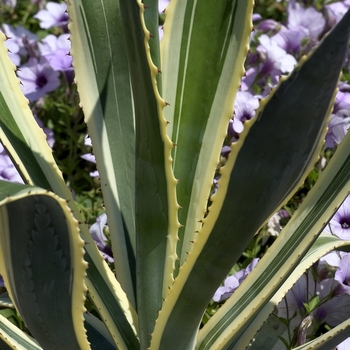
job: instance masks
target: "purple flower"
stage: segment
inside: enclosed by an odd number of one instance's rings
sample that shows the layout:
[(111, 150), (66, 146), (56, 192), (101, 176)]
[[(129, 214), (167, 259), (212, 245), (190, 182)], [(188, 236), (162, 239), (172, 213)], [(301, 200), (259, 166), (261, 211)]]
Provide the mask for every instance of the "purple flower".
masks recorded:
[(281, 222), (282, 219), (288, 218), (290, 217), (289, 213), (285, 210), (280, 210), (274, 214), (269, 220), (267, 226), (268, 224), (268, 232), (273, 236), (278, 236), (282, 229)]
[(41, 41), (43, 42), (38, 44), (42, 55), (47, 59), (51, 66), (55, 71), (63, 71), (72, 70), (72, 58), (69, 54), (71, 47), (71, 43), (69, 39), (70, 34), (63, 34), (58, 37), (52, 35), (48, 35)]
[(46, 10), (41, 10), (33, 17), (40, 21), (40, 28), (46, 29), (57, 26), (65, 28), (67, 26), (68, 22), (67, 6), (65, 2), (60, 3), (48, 2), (46, 5)]
[(36, 101), (47, 93), (56, 90), (60, 84), (59, 72), (53, 70), (46, 59), (42, 57), (39, 62), (36, 58), (30, 58), (28, 62), (22, 66), (18, 71), (18, 76), (23, 84), (21, 87), (24, 94), (28, 99), (32, 102)]
[(258, 97), (254, 96), (250, 92), (246, 92), (238, 91), (236, 97), (234, 105), (234, 109), (235, 119), (237, 119), (241, 122), (244, 123), (244, 122), (253, 118), (255, 114), (256, 109), (259, 107), (259, 101)]
[(338, 282), (333, 279), (328, 279), (319, 283), (318, 290), (318, 294), (321, 300), (328, 300), (320, 304), (313, 313), (317, 320), (319, 324), (324, 322), (333, 327), (348, 319), (350, 315), (350, 296), (347, 294), (338, 294), (339, 287)]
[(257, 25), (256, 29), (266, 32), (273, 30), (275, 30), (279, 25), (280, 27), (280, 23), (272, 19), (267, 19), (265, 20), (264, 20)]
[(258, 258), (254, 258), (250, 264), (244, 269), (239, 271), (233, 275), (226, 278), (224, 284), (225, 285), (218, 288), (213, 297), (214, 302), (220, 302), (229, 298), (233, 293), (245, 279), (249, 273), (253, 270), (259, 261), (259, 259)]
[[(170, 0), (159, 0), (158, 3), (158, 9), (159, 13), (165, 13), (166, 8), (169, 4)], [(161, 40), (164, 34), (163, 27), (164, 26), (159, 26), (158, 28), (159, 36), (159, 40)]]
[(254, 13), (252, 16), (252, 21), (254, 22), (258, 21), (262, 19), (262, 16), (260, 14)]
[(336, 268), (339, 267), (342, 257), (346, 255), (347, 253), (342, 252), (338, 251), (332, 251), (321, 258), (319, 259), (318, 264), (318, 276), (320, 280), (326, 279), (329, 278), (334, 277), (334, 273)]
[[(332, 326), (336, 326), (350, 317), (350, 296), (346, 294), (339, 294), (339, 282), (331, 278), (316, 282), (310, 269), (307, 274), (304, 274), (288, 292), (285, 297), (278, 306), (278, 316), (288, 320), (291, 331), (298, 330), (298, 334), (305, 331), (302, 326), (307, 319), (311, 322), (308, 327), (312, 326), (319, 327), (322, 323), (326, 323)], [(318, 304), (310, 311), (306, 307), (316, 295), (318, 298)], [(305, 341), (304, 337), (298, 338), (298, 346)], [(299, 341), (303, 338), (304, 341)]]
[(339, 344), (336, 348), (338, 350), (346, 350), (350, 349), (350, 338), (347, 338), (346, 340)]
[[(0, 180), (20, 183), (24, 183), (19, 173), (15, 167), (11, 159), (2, 144), (0, 142)], [(43, 130), (47, 137), (47, 142), (51, 148), (52, 148), (55, 141), (53, 136), (53, 132), (51, 129), (43, 127), (43, 123), (36, 115), (34, 117), (38, 124)]]
[(164, 12), (166, 8), (169, 4), (170, 0), (159, 0), (158, 3), (158, 9), (160, 13)]
[(0, 287), (5, 287), (3, 278), (0, 274)]
[(345, 136), (350, 126), (350, 94), (347, 90), (349, 89), (349, 85), (344, 83), (338, 85), (340, 90), (337, 92), (336, 99), (334, 105), (333, 112), (328, 126), (328, 130), (326, 136), (326, 148), (333, 148), (341, 142)]
[(34, 117), (38, 124), (43, 130), (46, 136), (46, 140), (48, 144), (51, 148), (54, 146), (55, 141), (54, 137), (54, 133), (52, 129), (46, 127), (45, 128), (43, 123), (35, 114)]
[[(95, 156), (91, 153), (88, 153), (81, 155), (81, 159), (82, 158), (86, 160), (95, 164), (96, 164), (96, 160)], [(92, 145), (91, 138), (87, 135), (86, 134), (84, 144), (87, 146), (91, 147)], [(90, 176), (93, 177), (99, 177), (99, 173), (96, 169), (94, 172), (90, 172)]]
[[(249, 90), (253, 85), (257, 76), (258, 76), (258, 67), (249, 67), (246, 71), (244, 76), (241, 81), (241, 90), (244, 91), (249, 91)], [(247, 59), (249, 60), (249, 54)]]
[[(259, 37), (260, 44), (257, 47), (257, 51), (260, 56), (260, 59), (256, 66), (248, 68), (246, 72), (246, 76), (242, 79), (242, 84), (241, 88), (244, 92), (252, 87), (257, 82), (262, 88), (267, 87), (269, 91), (273, 85), (277, 85), (279, 77), (283, 73), (288, 73), (292, 71), (297, 62), (295, 58), (278, 45), (274, 38), (264, 34)], [(257, 60), (255, 55), (251, 55), (249, 64), (253, 64), (253, 62)], [(272, 81), (272, 86), (270, 86), (266, 84), (269, 79)], [(268, 91), (264, 91), (263, 90), (262, 95), (266, 95)]]
[(9, 51), (9, 55), (12, 61), (16, 66), (20, 66), (20, 59), (28, 54), (28, 50), (31, 54), (36, 53), (37, 36), (24, 28), (20, 26), (16, 28), (6, 24), (2, 24), (3, 31), (8, 38), (5, 43)]
[[(347, 91), (338, 91), (336, 95), (336, 97), (334, 105), (333, 113), (336, 114), (344, 116), (350, 116), (350, 93)], [(347, 88), (350, 86), (345, 86), (348, 84), (342, 84), (340, 88)]]
[(339, 267), (342, 257), (346, 254), (345, 252), (337, 251), (331, 251), (331, 252), (323, 256), (319, 261), (320, 262), (319, 266), (320, 268), (321, 264), (327, 264), (334, 267)]
[(314, 293), (315, 289), (315, 282), (310, 273), (306, 274), (303, 274), (293, 286), (287, 293), (282, 301), (278, 305), (278, 317), (282, 317), (288, 320), (288, 314), (291, 318), (294, 314), (298, 315), (292, 319), (290, 323), (290, 327), (294, 328), (300, 323), (305, 315), (305, 308), (304, 303), (308, 302), (312, 297)]
[(325, 6), (328, 16), (328, 21), (329, 27), (333, 27), (334, 25), (340, 21), (340, 20), (350, 7), (350, 0), (345, 0), (341, 1), (335, 2), (334, 3), (326, 5)]
[(326, 225), (325, 231), (329, 231), (333, 234), (344, 240), (350, 240), (350, 196), (348, 196), (345, 200), (332, 218), (327, 226)]
[(282, 73), (288, 73), (292, 71), (296, 63), (296, 59), (291, 55), (281, 48), (273, 38), (269, 38), (266, 34), (262, 34), (259, 39), (260, 44), (257, 48), (257, 50), (265, 60), (265, 61), (260, 71), (263, 74), (270, 74), (273, 78), (280, 75)]
[(332, 148), (339, 144), (342, 141), (346, 134), (350, 126), (350, 117), (345, 118), (341, 116), (335, 115), (337, 114), (331, 114), (331, 119), (328, 125), (328, 130), (326, 136), (326, 143), (325, 148)]
[[(228, 156), (231, 151), (231, 147), (226, 145), (227, 146), (223, 146), (221, 150), (221, 156), (225, 158), (228, 158)], [(231, 119), (230, 122), (232, 121)]]
[(14, 165), (12, 161), (4, 148), (2, 144), (0, 144), (0, 179), (6, 181), (21, 183), (23, 183), (23, 181), (20, 175)]
[(294, 57), (299, 56), (299, 51), (300, 53), (302, 39), (304, 38), (304, 32), (299, 30), (293, 29), (292, 30), (285, 28), (283, 25), (281, 29), (276, 35), (275, 34), (272, 38), (273, 41), (277, 43), (279, 47), (280, 47), (289, 54), (293, 55)]
[(335, 274), (335, 280), (339, 282), (340, 284), (340, 289), (339, 293), (346, 293), (350, 295), (350, 255), (348, 252), (341, 260), (339, 266)]
[(111, 248), (106, 244), (107, 240), (106, 236), (104, 234), (104, 227), (106, 226), (107, 222), (107, 214), (103, 214), (96, 218), (96, 223), (93, 224), (90, 228), (90, 233), (96, 244), (103, 256), (108, 262), (113, 263), (114, 261), (113, 254)]
[(241, 92), (243, 91), (238, 91), (236, 97), (234, 104), (234, 117), (230, 121), (228, 128), (228, 132), (231, 138), (232, 142), (237, 141), (238, 137), (238, 134), (242, 132), (244, 128), (244, 122), (253, 118), (255, 114), (255, 110), (259, 107), (259, 102), (258, 98), (247, 91)]
[(287, 9), (288, 15), (287, 28), (295, 30), (304, 32), (304, 37), (307, 37), (311, 39), (317, 39), (322, 32), (325, 26), (325, 20), (322, 15), (322, 14), (312, 7), (304, 8), (298, 3), (294, 0), (290, 0)]

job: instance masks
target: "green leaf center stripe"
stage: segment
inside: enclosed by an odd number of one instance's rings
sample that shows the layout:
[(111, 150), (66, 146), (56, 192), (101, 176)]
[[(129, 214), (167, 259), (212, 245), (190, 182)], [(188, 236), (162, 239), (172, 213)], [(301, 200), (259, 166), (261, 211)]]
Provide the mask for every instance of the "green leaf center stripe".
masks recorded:
[[(191, 18), (189, 22), (190, 24), (189, 31), (186, 37), (186, 45), (185, 56), (184, 60), (182, 76), (185, 77), (187, 72), (189, 60), (191, 40), (194, 21), (195, 11), (197, 3), (197, 0), (194, 0), (194, 4), (192, 6), (190, 13)], [(178, 115), (178, 120), (175, 126), (175, 136), (173, 136), (173, 142), (177, 145), (179, 138), (180, 128), (176, 126), (181, 123), (181, 118), (182, 114), (183, 104), (185, 89), (186, 79), (182, 79), (181, 83), (180, 96), (178, 97), (179, 101), (178, 106), (179, 104), (178, 110), (179, 108)], [(176, 165), (176, 161), (177, 147), (174, 148), (173, 163), (173, 169)], [(189, 9), (189, 3), (186, 8)]]
[[(43, 189), (14, 183), (2, 182), (0, 198), (1, 203), (0, 220), (4, 228), (0, 246), (1, 273), (4, 277), (11, 298), (34, 336), (45, 347), (50, 343), (62, 344), (63, 339), (60, 335), (65, 334), (69, 343), (75, 348), (86, 349), (87, 344), (85, 332), (83, 325), (84, 295), (86, 288), (84, 281), (85, 272), (87, 265), (83, 260), (83, 242), (79, 236), (78, 223), (74, 218), (65, 200)], [(54, 270), (60, 270), (55, 279), (50, 279)], [(50, 327), (60, 329), (55, 334), (49, 333)], [(58, 313), (58, 308), (62, 306), (65, 312)], [(23, 220), (16, 220), (18, 216), (26, 218)], [(51, 302), (61, 300), (59, 305)], [(22, 245), (18, 246), (18, 241), (23, 241)], [(45, 293), (50, 296), (42, 298)], [(63, 325), (62, 318), (67, 320)], [(71, 308), (76, 311), (72, 315)]]
[(87, 42), (90, 54), (92, 59), (91, 61), (93, 65), (94, 69), (95, 75), (97, 74), (97, 66), (95, 54), (93, 48), (92, 38), (91, 35), (88, 24), (83, 5), (79, 5), (81, 6), (78, 6), (81, 20), (84, 28), (84, 32), (86, 35)]
[[(18, 349), (25, 350), (42, 350), (42, 347), (36, 344), (34, 340), (30, 339), (30, 337), (25, 333), (21, 331), (6, 318), (0, 314), (0, 336), (6, 344), (11, 345), (14, 343), (18, 346)], [(9, 338), (11, 340), (9, 343)], [(1, 347), (1, 342), (0, 345)]]
[[(135, 227), (135, 210), (134, 195), (135, 191), (134, 174), (135, 169), (134, 156), (135, 152), (134, 147), (134, 112), (129, 75), (123, 73), (129, 70), (119, 6), (117, 2), (102, 0), (92, 3), (84, 2), (80, 8), (80, 15), (78, 19), (73, 18), (71, 25), (83, 23), (86, 29), (85, 33), (72, 30), (73, 53), (73, 64), (76, 70), (78, 88), (93, 147), (101, 180), (101, 185), (107, 213), (113, 252), (115, 257), (116, 272), (118, 279), (134, 307), (136, 307), (136, 271), (135, 254), (136, 250)], [(92, 72), (92, 66), (94, 75), (79, 74), (86, 69)], [(82, 52), (88, 48), (91, 54), (83, 56)]]
[[(247, 50), (247, 38), (251, 30), (250, 18), (251, 2), (222, 2), (218, 4), (193, 1), (172, 2), (167, 9), (163, 39), (161, 43), (162, 51), (162, 64), (164, 69), (163, 88), (165, 100), (170, 103), (170, 108), (164, 109), (165, 116), (170, 122), (168, 129), (172, 139), (177, 144), (173, 152), (173, 166), (175, 177), (179, 179), (177, 190), (179, 203), (182, 207), (179, 213), (179, 221), (184, 227), (180, 228), (177, 253), (180, 258), (180, 266), (186, 260), (196, 238), (196, 234), (201, 225), (199, 221), (205, 216), (206, 201), (210, 193), (214, 174), (219, 160), (221, 146), (226, 133), (229, 120), (232, 116), (234, 98), (244, 71), (243, 64)], [(204, 22), (203, 18), (207, 17), (209, 12), (211, 15), (210, 20)], [(179, 46), (180, 50), (172, 49), (175, 44)]]

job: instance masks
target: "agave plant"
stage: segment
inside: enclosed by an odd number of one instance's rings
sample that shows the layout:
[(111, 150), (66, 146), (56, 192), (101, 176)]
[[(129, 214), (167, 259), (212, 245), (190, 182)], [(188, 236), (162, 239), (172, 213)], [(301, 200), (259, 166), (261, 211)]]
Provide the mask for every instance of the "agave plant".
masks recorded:
[[(314, 165), (323, 142), (341, 70), (348, 48), (350, 21), (350, 12), (308, 57), (303, 57), (289, 77), (283, 77), (267, 98), (261, 101), (255, 118), (247, 122), (239, 140), (232, 144), (228, 162), (221, 168), (218, 191), (212, 196), (212, 185), (228, 124), (233, 112), (233, 102), (241, 81), (251, 30), (253, 0), (204, 1), (172, 0), (167, 8), (163, 40), (158, 44), (158, 1), (150, 0), (145, 6), (141, 1), (91, 0), (68, 0), (73, 61), (78, 89), (99, 172), (115, 261), (115, 272), (111, 271), (96, 247), (55, 162), (52, 153), (23, 96), (1, 34), (0, 59), (0, 139), (12, 158), (25, 184), (0, 182), (0, 204), (1, 240), (0, 269), (9, 293), (8, 305), (14, 304), (32, 335), (27, 335), (0, 315), (0, 348), (40, 349), (244, 349), (262, 326), (275, 306), (307, 268), (330, 250), (348, 248), (350, 243), (320, 232), (345, 198), (350, 188), (350, 134), (345, 138), (318, 181), (273, 245), (240, 287), (209, 321), (199, 330), (202, 316), (214, 293), (256, 233), (274, 212), (290, 199)], [(330, 349), (349, 336), (350, 319), (299, 349)], [(86, 297), (93, 303), (100, 317), (87, 313), (84, 307)], [(259, 337), (270, 337), (268, 330)], [(271, 340), (265, 348), (272, 349)]]

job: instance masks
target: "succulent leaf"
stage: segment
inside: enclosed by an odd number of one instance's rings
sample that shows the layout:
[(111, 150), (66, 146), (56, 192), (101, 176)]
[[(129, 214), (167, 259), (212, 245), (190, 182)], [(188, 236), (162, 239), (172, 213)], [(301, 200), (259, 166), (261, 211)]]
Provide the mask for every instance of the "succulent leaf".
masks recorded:
[[(170, 296), (164, 303), (165, 313), (160, 315), (166, 323), (162, 336), (161, 346), (172, 346), (168, 342), (172, 337), (176, 339), (180, 338), (185, 342), (191, 338), (197, 327), (203, 312), (218, 286), (228, 273), (256, 232), (277, 209), (290, 198), (293, 193), (300, 185), (313, 165), (324, 138), (327, 122), (342, 66), (348, 49), (350, 11), (308, 58), (304, 58), (287, 79), (283, 79), (267, 100), (262, 103), (255, 119), (247, 123), (239, 141), (231, 146), (232, 150), (228, 161), (222, 170), (218, 193), (213, 196), (208, 216), (203, 220), (203, 227), (199, 232), (199, 236), (171, 291)], [(297, 114), (293, 107), (296, 96), (300, 102)], [(191, 313), (184, 322), (182, 316), (190, 309)]]
[(161, 43), (161, 62), (163, 98), (169, 105), (164, 110), (165, 117), (168, 121), (167, 131), (175, 146), (172, 154), (174, 174), (179, 181), (177, 188), (178, 201), (181, 208), (179, 212), (179, 221), (183, 226), (179, 231), (178, 253), (181, 265), (185, 261), (201, 226), (200, 220), (204, 218), (215, 172), (218, 164), (223, 140), (227, 132), (227, 126), (233, 112), (233, 104), (244, 70), (243, 64), (248, 50), (248, 39), (252, 29), (251, 18), (253, 1), (205, 2), (189, 0), (171, 1), (166, 10), (166, 19), (164, 27), (164, 37)]
[(7, 193), (2, 186), (0, 217), (2, 229), (1, 242), (1, 271), (11, 298), (31, 332), (43, 348), (62, 348), (68, 344), (73, 349), (89, 349), (83, 325), (84, 295), (86, 288), (84, 281), (85, 271), (87, 266), (83, 259), (83, 242), (79, 236), (78, 222), (74, 219), (65, 201), (44, 190), (17, 184), (6, 183)]
[[(125, 323), (119, 322), (118, 324), (121, 330), (127, 333), (125, 337), (134, 344), (138, 344), (135, 335), (136, 329), (129, 324), (137, 324), (133, 308), (127, 300), (124, 292), (98, 251), (94, 242), (72, 198), (71, 193), (64, 182), (62, 176), (53, 158), (52, 151), (46, 143), (45, 136), (35, 120), (28, 106), (28, 101), (23, 95), (19, 87), (19, 81), (14, 72), (15, 68), (8, 57), (7, 50), (4, 44), (5, 36), (0, 32), (1, 43), (0, 48), (0, 64), (3, 68), (0, 72), (0, 92), (3, 97), (0, 101), (2, 113), (0, 113), (0, 138), (23, 177), (24, 181), (46, 189), (50, 189), (62, 198), (68, 201), (70, 207), (79, 223), (80, 232), (86, 244), (85, 248), (86, 252), (85, 258), (89, 263), (87, 286), (91, 292), (96, 289), (92, 286), (99, 284), (99, 295), (95, 295), (94, 299), (99, 305), (98, 309), (102, 312), (110, 331), (115, 337), (116, 341), (120, 342), (123, 337), (120, 333), (113, 318), (117, 315), (124, 314), (119, 320), (123, 319)], [(6, 191), (7, 185), (3, 182), (0, 187)], [(113, 304), (113, 311), (110, 310)]]
[(68, 11), (71, 21), (69, 25), (71, 33), (73, 64), (75, 68), (75, 77), (85, 118), (93, 145), (93, 151), (96, 157), (108, 219), (117, 275), (120, 282), (134, 308), (136, 304), (136, 254), (134, 181), (135, 171), (134, 157), (135, 149), (134, 113), (132, 100), (129, 71), (119, 5), (117, 1), (68, 1)]

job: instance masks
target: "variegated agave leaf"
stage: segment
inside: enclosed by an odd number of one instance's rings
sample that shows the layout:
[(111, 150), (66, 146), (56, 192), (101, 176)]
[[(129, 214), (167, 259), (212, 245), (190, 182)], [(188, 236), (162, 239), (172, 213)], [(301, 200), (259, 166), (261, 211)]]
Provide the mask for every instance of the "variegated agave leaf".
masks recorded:
[[(1, 185), (0, 218), (2, 230), (0, 240), (0, 259), (1, 273), (4, 277), (9, 294), (16, 307), (33, 335), (43, 348), (63, 348), (68, 341), (72, 349), (81, 349), (88, 348), (82, 317), (84, 309), (84, 293), (86, 289), (84, 281), (86, 264), (83, 260), (83, 242), (79, 236), (78, 222), (74, 219), (65, 201), (46, 191), (30, 186), (25, 186), (18, 184), (5, 183)], [(72, 313), (72, 304), (78, 312)]]
[[(246, 127), (238, 142), (232, 145), (232, 150), (227, 163), (221, 170), (218, 193), (213, 196), (208, 216), (203, 220), (203, 227), (199, 230), (198, 237), (166, 300), (158, 322), (167, 324), (159, 337), (159, 347), (171, 348), (171, 339), (181, 339), (180, 347), (192, 339), (200, 321), (202, 313), (213, 295), (217, 287), (237, 260), (255, 233), (278, 208), (290, 198), (293, 193), (301, 184), (313, 166), (324, 139), (327, 123), (343, 63), (348, 49), (350, 18), (349, 12), (338, 25), (308, 57), (304, 57), (287, 79), (283, 78), (268, 98), (262, 102), (255, 119), (246, 123)], [(244, 311), (241, 309), (242, 317), (246, 317)], [(298, 109), (293, 108), (298, 102)]]

